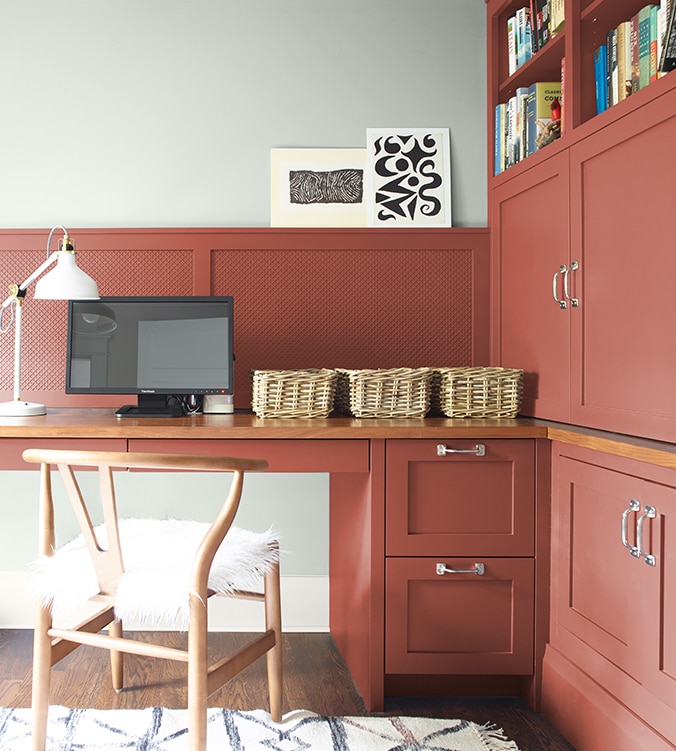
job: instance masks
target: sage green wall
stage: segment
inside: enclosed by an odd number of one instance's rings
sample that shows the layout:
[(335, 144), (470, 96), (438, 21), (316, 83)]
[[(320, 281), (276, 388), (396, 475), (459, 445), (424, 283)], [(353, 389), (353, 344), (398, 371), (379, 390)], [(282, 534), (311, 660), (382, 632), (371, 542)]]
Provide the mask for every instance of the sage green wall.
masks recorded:
[(32, 0), (0, 3), (3, 42), (0, 51), (2, 117), (0, 123), (0, 225), (4, 227), (49, 227), (58, 222), (68, 227), (183, 226), (265, 226), (269, 224), (269, 152), (271, 147), (364, 147), (366, 127), (449, 127), (451, 132), (453, 216), (455, 226), (486, 226), (486, 129), (485, 2), (479, 0)]

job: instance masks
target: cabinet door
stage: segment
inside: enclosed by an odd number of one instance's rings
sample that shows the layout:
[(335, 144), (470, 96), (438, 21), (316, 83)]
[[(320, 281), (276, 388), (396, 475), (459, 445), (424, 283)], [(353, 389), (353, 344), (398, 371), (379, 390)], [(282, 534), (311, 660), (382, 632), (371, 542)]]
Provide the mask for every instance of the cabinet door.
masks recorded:
[[(676, 739), (676, 503), (676, 472), (584, 449), (554, 444), (552, 530), (552, 644), (648, 723), (663, 730), (672, 741)], [(654, 557), (649, 566), (643, 557), (633, 556), (622, 542), (622, 514), (626, 514), (626, 541)], [(637, 522), (648, 506), (655, 509), (654, 519), (645, 518), (639, 540), (637, 536)], [(638, 511), (628, 511), (632, 499), (638, 503)]]
[[(389, 558), (386, 563), (386, 672), (393, 674), (531, 674), (533, 670), (533, 637), (534, 561), (527, 558), (500, 559), (452, 558)], [(480, 576), (475, 573), (449, 573), (440, 575), (436, 571), (437, 563), (445, 563), (449, 568), (474, 571), (478, 561), (485, 564), (484, 574)]]
[[(564, 151), (503, 184), (492, 193), (492, 210), (494, 277), (494, 313), (497, 318), (494, 360), (498, 365), (525, 369), (522, 414), (563, 421), (569, 420), (569, 369), (570, 303), (566, 302), (565, 309), (555, 302), (553, 295), (553, 277), (562, 265), (569, 265), (569, 235), (568, 154)], [(563, 298), (563, 277), (557, 279), (557, 297)]]
[[(517, 440), (490, 440), (481, 444), (485, 449), (485, 455), (477, 455), (477, 441), (463, 440), (434, 441), (426, 440), (388, 440), (386, 452), (386, 554), (392, 556), (411, 556), (448, 555), (531, 556), (534, 550), (534, 441)], [(438, 455), (438, 444), (460, 452)]]
[(673, 375), (676, 369), (676, 342), (673, 332), (676, 310), (674, 283), (676, 276), (676, 254), (673, 247), (674, 206), (671, 176), (676, 173), (676, 90), (672, 90), (571, 148), (571, 258), (579, 260), (579, 308), (572, 309), (572, 422), (608, 430), (668, 441), (676, 440), (676, 390), (673, 386)]

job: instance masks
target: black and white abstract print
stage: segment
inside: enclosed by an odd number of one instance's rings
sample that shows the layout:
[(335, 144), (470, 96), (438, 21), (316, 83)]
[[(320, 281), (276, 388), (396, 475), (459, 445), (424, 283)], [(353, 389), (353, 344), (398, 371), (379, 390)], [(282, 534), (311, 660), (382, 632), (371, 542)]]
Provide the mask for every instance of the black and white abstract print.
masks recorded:
[(377, 226), (451, 226), (450, 175), (450, 137), (447, 129), (405, 129), (384, 131), (369, 128), (367, 132), (369, 168), (372, 185), (370, 192), (370, 224)]
[(298, 204), (305, 205), (317, 203), (330, 204), (360, 204), (363, 199), (364, 170), (349, 168), (343, 169), (322, 171), (308, 170), (289, 170), (289, 199), (291, 204)]

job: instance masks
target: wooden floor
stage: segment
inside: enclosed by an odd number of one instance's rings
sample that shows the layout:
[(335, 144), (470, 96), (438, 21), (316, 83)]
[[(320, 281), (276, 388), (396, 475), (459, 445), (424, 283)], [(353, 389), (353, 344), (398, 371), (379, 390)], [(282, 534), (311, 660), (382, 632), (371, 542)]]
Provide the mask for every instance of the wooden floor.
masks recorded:
[[(53, 669), (51, 703), (74, 707), (115, 708), (139, 708), (149, 706), (186, 707), (185, 683), (186, 669), (184, 664), (133, 656), (126, 656), (125, 673), (126, 689), (117, 695), (111, 688), (107, 652), (82, 646)], [(329, 634), (284, 634), (284, 669), (285, 711), (302, 708), (324, 715), (361, 715), (369, 713), (330, 635)], [(478, 723), (490, 723), (503, 728), (506, 735), (517, 743), (522, 751), (575, 751), (542, 716), (533, 712), (519, 699), (485, 698), (390, 697), (386, 701), (385, 714), (469, 719)], [(30, 707), (32, 632), (28, 630), (0, 630), (0, 707)], [(264, 660), (260, 660), (210, 698), (210, 705), (243, 710), (268, 707)], [(229, 653), (245, 642), (246, 637), (239, 634), (213, 634), (211, 640), (216, 652)], [(185, 646), (184, 634), (160, 634), (161, 641), (171, 646)]]

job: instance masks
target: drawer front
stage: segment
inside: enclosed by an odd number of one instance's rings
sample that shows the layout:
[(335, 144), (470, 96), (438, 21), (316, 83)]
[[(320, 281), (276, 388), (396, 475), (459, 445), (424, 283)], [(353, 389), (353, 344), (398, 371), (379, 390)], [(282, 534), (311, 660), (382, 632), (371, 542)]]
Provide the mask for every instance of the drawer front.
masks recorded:
[[(534, 554), (534, 513), (535, 485), (534, 464), (535, 446), (532, 440), (514, 439), (479, 442), (467, 440), (432, 441), (428, 440), (387, 440), (386, 473), (386, 532), (387, 556), (451, 555), (530, 556)], [(438, 445), (465, 453), (449, 453), (438, 455)], [(485, 448), (483, 455), (476, 451), (477, 444)]]
[(126, 452), (127, 448), (127, 439), (79, 438), (75, 439), (63, 438), (4, 438), (2, 442), (2, 451), (0, 455), (0, 470), (39, 470), (39, 464), (25, 462), (22, 457), (23, 451), (29, 448), (43, 449), (48, 448), (52, 449), (73, 450), (107, 451)]
[(369, 441), (361, 439), (347, 440), (257, 439), (129, 439), (129, 451), (140, 451), (212, 455), (267, 459), (270, 472), (344, 472), (367, 473), (369, 469)]
[[(534, 560), (529, 558), (497, 559), (456, 558), (448, 559), (425, 559), (389, 558), (386, 563), (386, 674), (501, 674), (524, 675), (533, 673), (534, 595)], [(474, 570), (478, 561), (485, 565), (483, 576), (472, 573), (452, 573), (436, 574), (437, 564), (442, 563), (455, 570)]]

